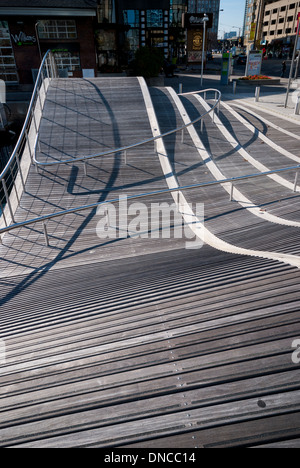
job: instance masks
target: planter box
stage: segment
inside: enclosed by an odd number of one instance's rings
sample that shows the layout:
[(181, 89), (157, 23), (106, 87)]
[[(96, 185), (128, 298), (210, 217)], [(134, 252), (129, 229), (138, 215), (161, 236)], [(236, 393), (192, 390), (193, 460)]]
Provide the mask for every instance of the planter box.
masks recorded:
[(238, 79), (236, 80), (232, 80), (237, 83), (238, 86), (249, 86), (254, 85), (252, 86), (267, 85), (277, 85), (281, 84), (281, 80), (279, 79), (273, 79), (249, 80), (242, 80)]
[(164, 87), (164, 82), (165, 84), (164, 77), (165, 76), (160, 76), (156, 77), (153, 77), (144, 79), (149, 87)]

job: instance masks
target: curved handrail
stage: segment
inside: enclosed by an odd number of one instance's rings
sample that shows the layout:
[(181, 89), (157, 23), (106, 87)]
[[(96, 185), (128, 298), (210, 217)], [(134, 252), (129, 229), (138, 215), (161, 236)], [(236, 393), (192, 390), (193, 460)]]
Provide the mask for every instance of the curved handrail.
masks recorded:
[(5, 167), (0, 175), (0, 182), (7, 174), (13, 161), (16, 157), (19, 152), (20, 148), (22, 145), (23, 141), (26, 136), (25, 134), (29, 126), (31, 117), (35, 102), (38, 92), (40, 79), (41, 79), (43, 71), (46, 61), (52, 54), (51, 50), (48, 50), (43, 58), (36, 80), (34, 88), (30, 102), (25, 120), (20, 134), (11, 156), (8, 161)]
[[(6, 226), (7, 225), (6, 210), (6, 205), (12, 221), (14, 223), (14, 203), (11, 199), (10, 195), (14, 189), (17, 204), (19, 205), (20, 201), (21, 190), (25, 191), (25, 179), (28, 173), (29, 165), (25, 165), (21, 164), (21, 158), (24, 153), (26, 146), (31, 160), (33, 160), (33, 154), (34, 144), (31, 140), (33, 133), (38, 134), (38, 118), (36, 114), (38, 100), (42, 111), (42, 101), (40, 91), (43, 86), (45, 94), (46, 92), (46, 82), (45, 77), (49, 80), (58, 76), (55, 60), (52, 53), (49, 49), (44, 56), (41, 63), (36, 79), (32, 95), (22, 129), (19, 136), (16, 144), (5, 166), (0, 175), (0, 216), (2, 215)], [(33, 122), (34, 128), (32, 126)]]
[[(242, 182), (248, 180), (269, 176), (275, 174), (286, 172), (296, 171), (295, 188), (298, 179), (297, 174), (300, 169), (300, 165), (289, 167), (243, 176), (234, 177), (220, 180), (215, 180), (187, 186), (179, 186), (175, 188), (164, 189), (152, 192), (147, 192), (136, 195), (126, 196), (126, 201), (127, 200), (132, 200), (151, 197), (153, 196), (189, 190), (193, 190), (198, 188), (202, 188), (229, 183), (233, 186), (234, 183)], [(79, 213), (77, 212), (98, 208), (99, 206), (118, 202), (125, 200), (120, 197), (116, 199), (111, 199), (100, 202), (73, 208), (48, 215), (44, 215), (40, 217), (22, 222), (16, 223), (10, 226), (0, 229), (0, 235), (18, 228), (26, 227), (40, 222), (45, 223), (45, 221), (51, 220), (65, 215)]]
[(33, 159), (34, 163), (38, 166), (44, 167), (64, 164), (68, 164), (82, 161), (84, 162), (88, 160), (106, 156), (114, 154), (120, 152), (124, 152), (129, 150), (155, 141), (178, 132), (182, 131), (190, 126), (194, 125), (204, 118), (207, 115), (215, 111), (219, 104), (221, 99), (222, 95), (220, 91), (216, 89), (209, 88), (209, 89), (191, 92), (182, 94), (182, 95), (206, 93), (210, 92), (214, 92), (216, 97), (218, 93), (218, 98), (215, 103), (210, 110), (201, 115), (194, 120), (189, 123), (167, 132), (140, 142), (104, 152), (94, 154), (60, 161), (43, 162), (36, 160), (36, 154), (37, 140), (35, 146)]

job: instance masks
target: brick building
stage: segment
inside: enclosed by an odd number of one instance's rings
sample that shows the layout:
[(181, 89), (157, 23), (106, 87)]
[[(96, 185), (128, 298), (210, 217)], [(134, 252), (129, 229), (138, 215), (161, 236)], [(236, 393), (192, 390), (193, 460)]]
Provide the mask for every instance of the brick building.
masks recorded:
[(41, 56), (49, 49), (53, 50), (61, 73), (76, 77), (81, 77), (85, 74), (95, 74), (97, 68), (94, 37), (95, 23), (97, 16), (97, 0), (33, 0), (29, 2), (25, 0), (1, 0), (0, 7), (0, 78), (8, 83), (31, 84), (41, 61)]

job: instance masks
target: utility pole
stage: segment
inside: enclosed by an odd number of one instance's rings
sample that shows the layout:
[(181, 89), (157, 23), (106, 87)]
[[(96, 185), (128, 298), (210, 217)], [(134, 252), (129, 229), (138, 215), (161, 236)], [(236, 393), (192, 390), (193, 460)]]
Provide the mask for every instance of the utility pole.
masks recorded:
[(201, 73), (201, 87), (203, 84), (204, 64), (205, 51), (206, 33), (206, 25), (209, 20), (208, 16), (205, 13), (203, 19), (202, 17), (203, 29), (203, 39), (202, 50), (202, 54)]

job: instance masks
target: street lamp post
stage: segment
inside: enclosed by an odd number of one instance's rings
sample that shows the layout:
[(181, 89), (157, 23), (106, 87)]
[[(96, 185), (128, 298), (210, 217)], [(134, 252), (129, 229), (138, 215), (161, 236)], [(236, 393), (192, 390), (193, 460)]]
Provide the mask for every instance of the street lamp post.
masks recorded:
[(289, 96), (293, 74), (293, 69), (297, 51), (297, 47), (300, 33), (300, 13), (298, 16), (298, 20), (297, 31), (295, 39), (295, 43), (292, 60), (288, 84), (286, 96), (284, 107), (287, 108)]
[(205, 13), (203, 19), (202, 17), (203, 29), (203, 37), (202, 54), (201, 73), (201, 87), (203, 84), (204, 64), (205, 51), (206, 33), (206, 25), (209, 20), (208, 16)]
[(41, 62), (42, 62), (42, 54), (40, 44), (38, 30), (38, 26), (40, 22), (38, 22), (40, 21), (36, 22), (35, 26), (35, 30), (37, 39), (38, 48)]

